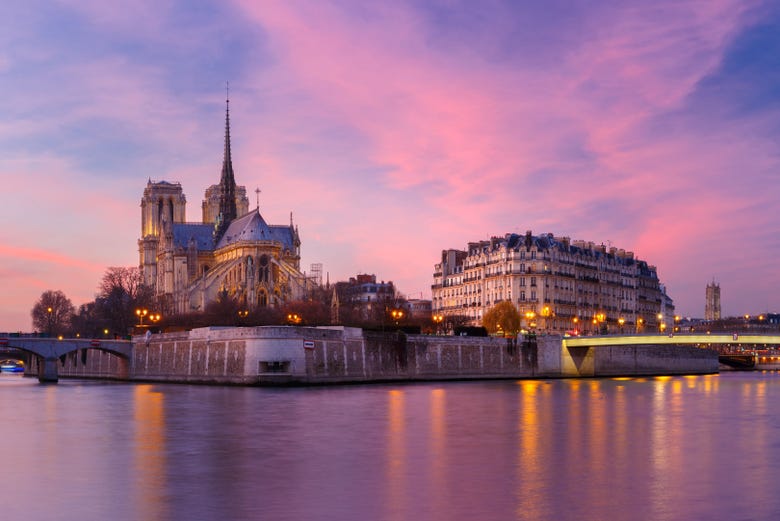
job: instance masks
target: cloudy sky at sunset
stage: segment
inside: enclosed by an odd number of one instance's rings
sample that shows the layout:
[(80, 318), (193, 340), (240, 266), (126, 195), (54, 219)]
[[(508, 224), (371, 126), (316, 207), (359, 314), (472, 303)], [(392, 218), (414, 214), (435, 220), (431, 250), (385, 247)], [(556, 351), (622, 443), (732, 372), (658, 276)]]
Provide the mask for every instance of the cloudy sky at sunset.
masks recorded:
[(30, 330), (30, 309), (45, 289), (61, 289), (77, 306), (93, 299), (106, 266), (137, 266), (141, 195), (148, 179), (181, 182), (188, 200), (187, 220), (198, 221), (204, 188), (219, 181), (222, 157), (226, 79), (230, 84), (233, 161), (237, 181), (251, 193), (259, 186), (261, 213), (270, 224), (285, 224), (292, 213), (302, 236), (302, 268), (321, 262), (332, 282), (365, 272), (393, 281), (408, 297), (430, 296), (433, 268), (443, 250), (509, 232), (553, 233), (626, 249), (654, 265), (681, 315), (703, 317), (705, 285), (714, 278), (721, 284), (724, 315), (780, 311), (780, 242), (776, 211), (780, 193), (780, 2), (745, 0), (696, 0), (360, 1), (60, 0), (4, 0), (0, 6), (0, 218), (0, 330)]

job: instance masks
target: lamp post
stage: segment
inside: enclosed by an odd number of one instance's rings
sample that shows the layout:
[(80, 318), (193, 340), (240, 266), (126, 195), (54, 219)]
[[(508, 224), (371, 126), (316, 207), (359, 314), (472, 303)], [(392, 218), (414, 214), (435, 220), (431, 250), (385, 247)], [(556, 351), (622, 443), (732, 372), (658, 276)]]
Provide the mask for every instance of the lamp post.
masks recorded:
[(657, 317), (658, 321), (659, 333), (663, 333), (666, 327), (666, 325), (663, 321), (663, 315), (662, 313), (658, 313), (656, 319)]
[(594, 325), (597, 325), (599, 334), (603, 334), (607, 328), (604, 324), (606, 319), (606, 315), (602, 312), (598, 312), (594, 317), (594, 322), (593, 320)]
[(435, 314), (431, 317), (433, 321), (436, 326), (436, 334), (438, 335), (440, 331), (440, 327), (442, 322), (443, 322), (444, 316), (440, 314)]
[(578, 335), (579, 333), (578, 328), (579, 320), (580, 319), (576, 316), (572, 318), (573, 328), (575, 335)]
[(533, 331), (536, 326), (536, 324), (534, 321), (536, 315), (535, 311), (531, 310), (525, 312), (525, 316), (527, 323), (527, 325), (530, 331)]
[(302, 321), (302, 317), (296, 313), (289, 313), (287, 316), (287, 322), (293, 325), (299, 325)]
[(398, 325), (400, 320), (402, 319), (404, 315), (404, 311), (396, 308), (391, 311), (391, 315), (393, 319), (395, 322), (396, 326)]
[(148, 314), (148, 310), (144, 308), (138, 308), (135, 310), (135, 314), (139, 317), (139, 322), (138, 326), (141, 327), (143, 326), (143, 320)]
[(625, 319), (623, 317), (619, 317), (618, 320), (618, 324), (620, 329), (620, 333), (622, 336), (623, 332), (623, 327), (625, 323)]
[(50, 305), (47, 308), (48, 317), (47, 324), (47, 333), (50, 337), (53, 333), (53, 309)]
[(641, 316), (637, 319), (636, 326), (636, 331), (637, 333), (641, 333), (643, 328), (644, 320)]

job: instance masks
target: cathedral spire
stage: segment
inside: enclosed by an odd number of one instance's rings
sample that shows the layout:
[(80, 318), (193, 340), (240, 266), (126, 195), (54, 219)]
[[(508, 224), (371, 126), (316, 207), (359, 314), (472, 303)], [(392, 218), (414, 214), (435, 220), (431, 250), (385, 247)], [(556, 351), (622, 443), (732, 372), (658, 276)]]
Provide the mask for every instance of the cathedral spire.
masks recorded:
[(219, 187), (220, 201), (220, 212), (218, 222), (215, 230), (215, 234), (218, 240), (223, 235), (232, 220), (237, 217), (236, 198), (235, 194), (236, 190), (236, 186), (231, 155), (230, 131), (229, 108), (229, 84), (226, 84), (226, 109), (225, 132), (224, 152), (221, 176)]

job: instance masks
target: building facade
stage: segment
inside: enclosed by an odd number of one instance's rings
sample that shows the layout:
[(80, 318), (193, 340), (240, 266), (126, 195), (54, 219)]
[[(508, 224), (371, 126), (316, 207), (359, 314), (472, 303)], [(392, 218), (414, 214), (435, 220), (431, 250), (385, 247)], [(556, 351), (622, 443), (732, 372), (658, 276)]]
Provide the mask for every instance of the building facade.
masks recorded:
[(720, 289), (719, 285), (714, 281), (706, 286), (705, 297), (705, 320), (712, 321), (721, 319), (721, 306)]
[(346, 281), (336, 282), (333, 286), (333, 290), (331, 306), (331, 319), (333, 323), (339, 323), (344, 320), (363, 321), (382, 320), (386, 313), (388, 308), (394, 305), (396, 298), (396, 290), (392, 281), (383, 281), (377, 282), (375, 274), (359, 274)]
[(289, 225), (268, 225), (260, 214), (259, 207), (250, 211), (245, 187), (236, 185), (231, 156), (229, 101), (226, 110), (224, 153), (220, 183), (207, 188), (202, 205), (202, 222), (186, 222), (186, 200), (181, 184), (148, 180), (141, 202), (141, 237), (138, 242), (141, 268), (145, 284), (153, 288), (162, 313), (177, 314), (204, 310), (209, 303), (223, 295), (235, 299), (246, 309), (279, 305), (287, 301), (303, 298), (312, 283), (300, 271), (300, 237), (291, 215)]
[(432, 290), (432, 311), (446, 319), (466, 319), (471, 325), (479, 325), (485, 312), (500, 301), (511, 301), (522, 316), (524, 328), (553, 333), (659, 332), (674, 315), (674, 307), (659, 281), (656, 268), (634, 257), (633, 253), (588, 242), (555, 237), (551, 234), (534, 235), (529, 231), (525, 235), (511, 234), (469, 244), (466, 250), (445, 250), (435, 268)]

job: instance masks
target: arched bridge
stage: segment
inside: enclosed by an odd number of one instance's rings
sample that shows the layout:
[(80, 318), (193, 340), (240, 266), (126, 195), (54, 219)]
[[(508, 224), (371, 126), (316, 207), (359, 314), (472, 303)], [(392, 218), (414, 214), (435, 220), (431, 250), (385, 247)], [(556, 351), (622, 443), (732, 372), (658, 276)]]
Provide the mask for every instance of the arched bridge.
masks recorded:
[(69, 353), (82, 349), (96, 349), (108, 352), (118, 356), (125, 362), (126, 371), (129, 367), (129, 362), (132, 356), (133, 345), (131, 341), (125, 340), (91, 339), (68, 339), (21, 337), (12, 337), (8, 338), (0, 338), (0, 347), (16, 348), (30, 353), (38, 357), (40, 361), (38, 365), (38, 378), (40, 382), (58, 382), (58, 369), (57, 364), (60, 359)]

